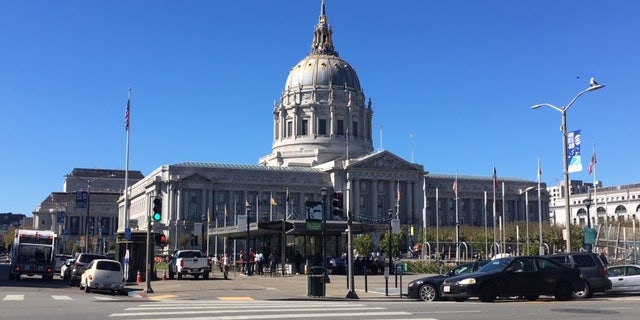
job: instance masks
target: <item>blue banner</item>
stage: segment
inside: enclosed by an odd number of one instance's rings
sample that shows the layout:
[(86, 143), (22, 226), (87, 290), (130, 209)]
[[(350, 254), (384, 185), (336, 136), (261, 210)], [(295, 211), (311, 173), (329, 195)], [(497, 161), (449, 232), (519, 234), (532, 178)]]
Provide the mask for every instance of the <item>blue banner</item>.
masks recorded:
[(579, 130), (567, 132), (567, 143), (568, 171), (570, 173), (578, 172), (582, 171), (582, 166), (580, 149), (581, 141), (581, 131)]

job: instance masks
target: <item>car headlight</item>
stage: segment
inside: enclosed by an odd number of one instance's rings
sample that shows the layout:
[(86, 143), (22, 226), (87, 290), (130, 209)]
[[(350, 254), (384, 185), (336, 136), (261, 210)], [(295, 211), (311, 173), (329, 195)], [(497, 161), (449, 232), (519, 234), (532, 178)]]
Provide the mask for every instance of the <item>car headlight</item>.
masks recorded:
[(412, 287), (417, 286), (422, 284), (422, 281), (413, 281), (409, 283), (408, 287)]
[(457, 282), (461, 285), (471, 285), (476, 283), (476, 279), (474, 278), (467, 278)]

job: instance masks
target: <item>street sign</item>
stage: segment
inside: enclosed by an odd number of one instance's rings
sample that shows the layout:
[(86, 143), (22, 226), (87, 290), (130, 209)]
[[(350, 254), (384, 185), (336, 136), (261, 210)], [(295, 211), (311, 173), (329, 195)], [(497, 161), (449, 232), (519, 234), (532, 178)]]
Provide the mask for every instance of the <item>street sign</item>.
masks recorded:
[(59, 224), (63, 224), (64, 222), (65, 216), (65, 212), (58, 212), (57, 217), (57, 223)]
[(126, 240), (131, 240), (131, 228), (125, 228), (125, 231), (124, 236)]
[(584, 241), (583, 239), (584, 244), (587, 244), (592, 245), (596, 243), (597, 231), (593, 228), (585, 228), (584, 231)]

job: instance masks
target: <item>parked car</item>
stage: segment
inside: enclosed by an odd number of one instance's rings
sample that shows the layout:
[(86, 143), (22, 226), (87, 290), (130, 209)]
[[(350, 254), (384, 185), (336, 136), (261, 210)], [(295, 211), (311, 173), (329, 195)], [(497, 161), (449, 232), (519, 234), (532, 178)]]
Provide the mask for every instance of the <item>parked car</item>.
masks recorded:
[(71, 258), (67, 258), (61, 267), (60, 271), (60, 275), (64, 282), (65, 281), (68, 285), (68, 283), (70, 279), (72, 267), (75, 260), (76, 259)]
[(598, 254), (590, 252), (573, 252), (569, 253), (560, 253), (544, 256), (554, 261), (562, 264), (568, 267), (576, 267), (580, 269), (585, 280), (586, 284), (585, 288), (574, 293), (576, 298), (590, 298), (596, 292), (600, 292), (611, 289), (612, 284), (607, 275), (605, 262), (603, 262)]
[(82, 274), (79, 287), (87, 293), (93, 290), (109, 291), (113, 294), (119, 293), (124, 291), (125, 283), (122, 266), (120, 262), (108, 259), (94, 259), (86, 266), (86, 270)]
[(407, 294), (408, 298), (425, 301), (428, 302), (441, 299), (440, 288), (445, 279), (449, 277), (465, 274), (477, 271), (481, 267), (488, 263), (485, 259), (473, 262), (461, 264), (450, 270), (444, 274), (420, 278), (410, 282), (408, 286)]
[(170, 260), (168, 268), (169, 279), (173, 279), (177, 274), (177, 279), (180, 280), (186, 275), (191, 275), (197, 279), (201, 276), (205, 280), (209, 279), (209, 275), (211, 271), (212, 263), (211, 259), (205, 256), (203, 252), (199, 250), (177, 250)]
[(619, 293), (636, 292), (640, 292), (640, 265), (619, 265), (615, 266), (608, 267), (607, 271), (607, 275), (612, 283), (612, 288), (606, 292), (611, 293)]
[(56, 261), (54, 273), (60, 273), (62, 276), (61, 269), (64, 264), (65, 264), (66, 260), (72, 258), (72, 256), (71, 255), (63, 254), (56, 254), (55, 259)]
[(541, 295), (552, 295), (558, 301), (569, 300), (573, 297), (573, 292), (583, 289), (585, 283), (578, 268), (570, 268), (543, 257), (535, 256), (521, 256), (496, 259), (491, 261), (482, 267), (476, 272), (455, 276), (445, 279), (441, 287), (442, 298), (450, 298), (457, 301), (464, 301), (471, 297), (479, 297), (482, 302), (493, 302), (498, 297), (523, 297), (532, 301), (537, 299)]
[(75, 256), (73, 265), (71, 267), (69, 279), (69, 285), (72, 286), (79, 285), (80, 283), (81, 277), (85, 270), (87, 265), (92, 261), (96, 259), (106, 259), (106, 256), (102, 254), (92, 253), (80, 253)]

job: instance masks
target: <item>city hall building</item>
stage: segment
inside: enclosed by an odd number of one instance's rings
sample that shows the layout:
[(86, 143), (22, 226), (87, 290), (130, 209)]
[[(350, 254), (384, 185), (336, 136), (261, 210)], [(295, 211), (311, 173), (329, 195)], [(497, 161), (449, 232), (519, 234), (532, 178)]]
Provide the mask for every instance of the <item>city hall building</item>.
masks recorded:
[[(125, 229), (133, 230), (133, 237), (140, 237), (149, 228), (152, 203), (156, 197), (162, 198), (162, 214), (160, 222), (154, 222), (152, 232), (165, 234), (168, 242), (164, 252), (185, 248), (201, 248), (210, 255), (235, 254), (246, 247), (264, 251), (284, 252), (289, 260), (297, 250), (305, 258), (317, 260), (321, 255), (322, 232), (314, 221), (326, 218), (326, 257), (338, 256), (347, 251), (347, 215), (352, 217), (354, 234), (373, 233), (376, 246), (388, 227), (390, 218), (398, 218), (409, 245), (418, 241), (418, 234), (425, 226), (465, 224), (483, 226), (491, 205), (493, 182), (492, 177), (458, 177), (458, 199), (453, 192), (454, 175), (429, 175), (420, 164), (412, 163), (386, 150), (374, 151), (372, 138), (373, 106), (372, 99), (364, 95), (358, 75), (352, 66), (338, 55), (334, 45), (323, 2), (318, 22), (315, 28), (310, 53), (292, 67), (286, 80), (283, 92), (272, 108), (273, 134), (272, 152), (260, 158), (256, 165), (188, 162), (161, 166), (130, 187), (128, 196), (119, 199), (119, 241), (122, 247), (132, 241), (130, 233), (125, 240)], [(525, 200), (528, 195), (530, 212), (538, 212), (537, 192), (524, 195), (521, 191), (536, 184), (531, 181), (501, 178), (500, 197), (497, 206), (505, 221), (525, 220)], [(334, 193), (341, 194), (343, 214), (335, 215), (332, 208)], [(543, 195), (544, 220), (548, 220), (548, 194)], [(490, 218), (488, 225), (493, 227), (494, 221)], [(529, 218), (537, 222), (537, 215)]]

